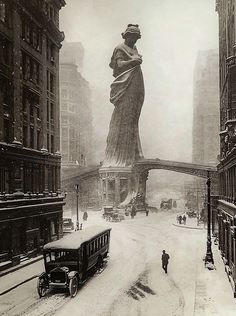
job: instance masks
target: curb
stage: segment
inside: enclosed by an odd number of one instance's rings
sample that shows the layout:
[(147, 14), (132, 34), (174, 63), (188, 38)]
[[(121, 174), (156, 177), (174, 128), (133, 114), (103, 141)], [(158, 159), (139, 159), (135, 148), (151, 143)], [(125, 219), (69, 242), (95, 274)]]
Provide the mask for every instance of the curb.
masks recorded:
[(43, 259), (43, 255), (39, 255), (41, 256), (38, 256), (34, 259), (29, 262), (25, 262), (27, 263), (17, 265), (4, 271), (4, 270), (0, 272), (0, 279), (3, 275), (4, 276), (8, 274), (16, 271), (30, 265)]
[(28, 282), (39, 276), (39, 274), (35, 275), (15, 285), (8, 289), (3, 291), (3, 292), (0, 293), (0, 297), (1, 296), (8, 293), (9, 292), (13, 290), (21, 285), (23, 285), (23, 284)]
[(189, 229), (203, 230), (204, 228), (189, 226), (183, 225), (173, 224), (175, 223), (171, 224), (177, 227)]

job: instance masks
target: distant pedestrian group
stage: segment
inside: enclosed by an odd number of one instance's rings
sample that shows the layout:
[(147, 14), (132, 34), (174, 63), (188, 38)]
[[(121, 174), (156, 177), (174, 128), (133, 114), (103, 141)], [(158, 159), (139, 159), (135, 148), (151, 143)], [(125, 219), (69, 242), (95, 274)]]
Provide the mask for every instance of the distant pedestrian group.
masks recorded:
[(177, 215), (177, 219), (176, 217), (177, 223), (181, 225), (182, 224), (186, 225), (186, 222), (187, 218), (185, 214), (183, 216), (181, 215)]

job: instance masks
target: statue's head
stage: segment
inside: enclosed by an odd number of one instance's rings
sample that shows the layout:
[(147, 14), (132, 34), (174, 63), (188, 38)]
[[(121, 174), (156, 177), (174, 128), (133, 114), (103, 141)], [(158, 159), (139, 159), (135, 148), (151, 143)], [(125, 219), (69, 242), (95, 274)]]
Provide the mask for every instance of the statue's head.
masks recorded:
[(127, 28), (124, 33), (121, 34), (123, 38), (124, 39), (128, 41), (134, 42), (132, 43), (135, 44), (138, 39), (141, 38), (141, 33), (139, 27), (139, 25), (137, 24), (128, 24)]

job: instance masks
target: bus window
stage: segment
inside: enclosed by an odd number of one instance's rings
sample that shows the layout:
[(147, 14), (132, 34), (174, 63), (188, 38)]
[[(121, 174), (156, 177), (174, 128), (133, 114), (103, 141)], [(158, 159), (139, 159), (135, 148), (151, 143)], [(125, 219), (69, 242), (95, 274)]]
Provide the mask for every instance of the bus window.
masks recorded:
[(46, 252), (45, 259), (47, 263), (50, 262), (51, 258), (50, 260), (50, 255), (51, 254), (47, 253)]

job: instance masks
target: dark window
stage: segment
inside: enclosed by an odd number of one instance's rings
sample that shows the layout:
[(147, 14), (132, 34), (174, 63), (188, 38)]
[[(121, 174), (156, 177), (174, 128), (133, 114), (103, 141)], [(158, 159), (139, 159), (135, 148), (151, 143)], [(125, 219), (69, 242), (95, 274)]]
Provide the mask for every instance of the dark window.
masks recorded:
[(0, 63), (1, 63), (8, 66), (11, 64), (11, 49), (9, 41), (0, 36)]
[(50, 118), (51, 120), (54, 119), (54, 105), (51, 101), (50, 108)]
[(49, 152), (49, 148), (50, 144), (49, 145), (50, 141), (49, 138), (49, 134), (47, 134), (47, 149)]
[(4, 141), (7, 143), (11, 142), (10, 141), (10, 123), (8, 119), (4, 119)]
[(33, 148), (34, 148), (34, 129), (32, 126), (30, 129), (30, 147)]
[(33, 117), (34, 115), (34, 107), (32, 103), (30, 106), (30, 116)]
[(50, 72), (50, 92), (53, 93), (54, 93), (54, 77)]
[(28, 129), (28, 128), (25, 124), (23, 127), (23, 146), (26, 147), (27, 147), (28, 143), (27, 145)]
[(51, 72), (47, 71), (47, 89), (49, 92), (50, 88), (50, 73)]
[(55, 136), (51, 135), (51, 152), (54, 153), (54, 137)]
[(37, 150), (40, 150), (41, 149), (40, 142), (40, 134), (41, 136), (40, 130), (37, 130)]
[(49, 122), (49, 101), (47, 99), (47, 122)]
[(40, 108), (41, 107), (37, 106), (36, 107), (37, 118), (40, 119)]

